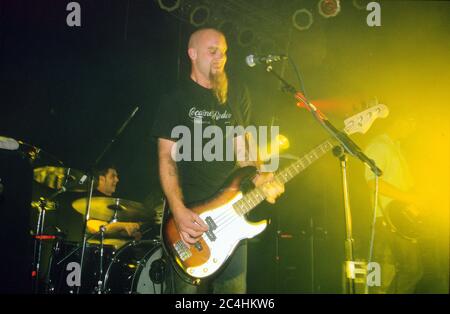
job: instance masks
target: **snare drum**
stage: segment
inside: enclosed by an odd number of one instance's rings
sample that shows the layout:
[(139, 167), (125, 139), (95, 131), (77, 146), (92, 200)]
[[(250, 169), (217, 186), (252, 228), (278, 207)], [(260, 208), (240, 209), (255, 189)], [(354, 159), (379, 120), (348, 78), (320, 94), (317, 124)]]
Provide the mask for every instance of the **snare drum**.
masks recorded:
[(159, 240), (144, 240), (142, 241), (134, 241), (130, 242), (117, 251), (114, 257), (109, 265), (105, 275), (104, 288), (104, 293), (119, 294), (159, 294), (163, 293), (166, 286), (166, 263), (162, 256), (162, 248)]

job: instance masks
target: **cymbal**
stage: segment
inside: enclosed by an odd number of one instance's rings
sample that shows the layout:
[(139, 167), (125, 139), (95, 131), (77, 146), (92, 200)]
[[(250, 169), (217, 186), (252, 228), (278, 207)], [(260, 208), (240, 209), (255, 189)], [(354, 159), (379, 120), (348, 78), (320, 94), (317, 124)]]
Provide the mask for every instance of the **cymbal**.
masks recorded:
[[(149, 220), (151, 217), (151, 212), (145, 209), (141, 203), (118, 198), (104, 197), (92, 197), (90, 211), (90, 219), (96, 219), (106, 221), (110, 221), (117, 212), (117, 221), (124, 222), (133, 222)], [(74, 201), (72, 204), (73, 208), (82, 215), (85, 215), (88, 198), (82, 198)]]
[(87, 191), (88, 187), (88, 183), (87, 176), (82, 172), (78, 170), (71, 168), (57, 167), (51, 166), (44, 166), (33, 170), (34, 174), (34, 180), (52, 189), (60, 190), (64, 187), (66, 191), (78, 192), (82, 192)]
[[(130, 239), (115, 238), (105, 237), (103, 241), (103, 245), (106, 246), (111, 246), (116, 250), (117, 250), (126, 244), (130, 242)], [(94, 239), (89, 239), (88, 242), (89, 244), (100, 245), (100, 240)]]
[(31, 203), (31, 207), (35, 209), (40, 211), (42, 208), (43, 207), (44, 207), (46, 211), (52, 210), (56, 210), (57, 208), (57, 203), (54, 201), (49, 200), (44, 198), (45, 197), (39, 197), (41, 198), (37, 201), (32, 201)]
[(19, 140), (18, 143), (20, 144), (19, 149), (30, 161), (30, 164), (34, 167), (38, 167), (39, 165), (43, 166), (44, 165), (57, 165), (62, 166), (63, 162), (51, 154), (45, 151), (40, 148), (30, 144), (24, 142)]

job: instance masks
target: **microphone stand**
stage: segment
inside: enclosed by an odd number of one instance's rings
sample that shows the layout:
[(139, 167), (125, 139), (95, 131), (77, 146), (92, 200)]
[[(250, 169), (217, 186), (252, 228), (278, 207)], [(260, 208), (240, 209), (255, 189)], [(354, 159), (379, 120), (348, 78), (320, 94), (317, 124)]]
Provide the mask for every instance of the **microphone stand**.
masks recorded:
[[(108, 143), (100, 154), (96, 159), (94, 164), (91, 168), (89, 176), (90, 183), (88, 193), (88, 200), (86, 206), (86, 210), (84, 218), (83, 233), (83, 238), (81, 254), (80, 263), (80, 286), (77, 287), (77, 293), (79, 295), (82, 284), (83, 269), (84, 265), (86, 245), (88, 238), (87, 227), (87, 223), (89, 219), (90, 214), (90, 210), (95, 179), (93, 174), (93, 170), (97, 166), (104, 156), (119, 137), (139, 109), (138, 105), (131, 114), (118, 130), (115, 135)], [(103, 241), (101, 241), (101, 251), (103, 254)], [(101, 294), (103, 292), (101, 288), (97, 293)], [(99, 270), (102, 271), (102, 269)]]
[(293, 94), (298, 101), (297, 106), (305, 108), (312, 113), (314, 119), (340, 144), (332, 150), (335, 156), (339, 158), (341, 170), (343, 194), (345, 221), (346, 236), (345, 243), (345, 256), (346, 260), (344, 265), (345, 273), (345, 291), (350, 294), (355, 294), (355, 264), (353, 250), (352, 222), (349, 198), (349, 191), (347, 177), (347, 158), (346, 154), (356, 157), (369, 167), (376, 176), (382, 176), (382, 171), (376, 165), (374, 161), (366, 156), (358, 146), (345, 133), (340, 131), (330, 123), (326, 116), (311, 103), (308, 100), (301, 92), (296, 90), (293, 86), (288, 83), (277, 73), (273, 69), (271, 62), (267, 62), (266, 71), (273, 75), (283, 83), (282, 90), (289, 93)]
[[(42, 237), (44, 236), (45, 222), (45, 218), (47, 210), (47, 204), (61, 194), (71, 190), (73, 182), (69, 182), (72, 180), (71, 173), (72, 168), (67, 168), (64, 174), (64, 181), (59, 189), (47, 198), (40, 197), (37, 207), (39, 210), (38, 223), (37, 221), (36, 233), (34, 236), (34, 250), (33, 267), (33, 271), (35, 274), (34, 278), (33, 289), (34, 293), (39, 293), (40, 267), (42, 251)], [(84, 180), (85, 178), (80, 179)]]

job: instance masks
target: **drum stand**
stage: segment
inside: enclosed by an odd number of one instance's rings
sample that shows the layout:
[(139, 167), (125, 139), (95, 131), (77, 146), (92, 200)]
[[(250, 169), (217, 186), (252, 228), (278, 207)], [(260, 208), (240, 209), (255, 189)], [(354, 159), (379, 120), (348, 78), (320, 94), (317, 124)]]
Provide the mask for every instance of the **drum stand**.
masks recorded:
[(59, 190), (53, 194), (47, 199), (40, 197), (38, 204), (39, 215), (36, 228), (36, 232), (34, 236), (34, 244), (33, 265), (33, 269), (32, 273), (33, 279), (33, 293), (39, 293), (40, 266), (41, 262), (42, 248), (42, 242), (45, 237), (44, 233), (46, 210), (47, 212), (47, 207), (50, 201), (60, 194), (66, 191), (64, 187)]
[(112, 223), (118, 222), (117, 221), (117, 217), (118, 211), (120, 208), (118, 203), (118, 199), (117, 198), (117, 202), (114, 208), (114, 213), (112, 219), (106, 224), (101, 226), (100, 229), (100, 247), (99, 270), (98, 279), (97, 283), (96, 292), (98, 294), (103, 294), (104, 290), (103, 271), (104, 249), (104, 238), (106, 230), (106, 226)]
[(38, 210), (39, 208), (39, 214), (36, 228), (36, 232), (34, 236), (34, 246), (33, 269), (33, 292), (38, 294), (39, 290), (39, 280), (40, 266), (42, 246), (42, 240), (45, 220), (46, 208), (47, 203), (45, 199), (41, 197), (39, 201)]
[[(86, 205), (86, 210), (84, 218), (83, 235), (82, 251), (81, 255), (80, 264), (81, 276), (82, 276), (84, 265), (84, 258), (86, 246), (87, 238), (87, 223), (89, 219), (90, 209), (95, 179), (91, 171), (90, 178), (90, 186), (88, 192), (88, 201)], [(127, 126), (136, 113), (139, 109), (138, 105), (131, 114), (118, 130), (113, 138), (111, 139), (97, 158), (91, 170), (94, 169), (100, 162), (113, 144)], [(101, 285), (99, 285), (97, 293), (102, 293)], [(77, 287), (77, 294), (79, 294), (81, 286)], [(117, 217), (117, 211), (115, 211), (113, 219)], [(103, 254), (103, 245), (101, 245), (101, 254)], [(101, 256), (101, 260), (104, 258)], [(102, 281), (100, 277), (100, 283)]]
[(103, 292), (103, 268), (104, 248), (104, 238), (106, 230), (106, 226), (104, 225), (103, 224), (100, 228), (100, 252), (99, 267), (99, 271), (97, 285), (96, 290), (97, 294), (102, 294)]

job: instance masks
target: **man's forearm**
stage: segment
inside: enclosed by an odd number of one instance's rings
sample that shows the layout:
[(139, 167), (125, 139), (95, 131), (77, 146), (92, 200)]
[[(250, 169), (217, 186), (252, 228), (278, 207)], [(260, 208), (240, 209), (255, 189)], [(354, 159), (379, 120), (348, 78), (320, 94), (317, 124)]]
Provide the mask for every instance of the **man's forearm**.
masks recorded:
[[(379, 180), (379, 186), (378, 188), (379, 194), (402, 202), (409, 203), (413, 202), (414, 197), (411, 193), (405, 192), (386, 182), (382, 180)], [(375, 181), (371, 179), (368, 183), (370, 188), (374, 191), (375, 185)]]
[(87, 224), (88, 232), (92, 234), (100, 232), (100, 227), (104, 226), (105, 228), (105, 234), (109, 235), (115, 233), (119, 232), (123, 229), (122, 225), (123, 224), (119, 222), (113, 223), (108, 224), (108, 222), (100, 220), (90, 219)]
[(164, 157), (160, 157), (160, 164), (159, 166), (160, 178), (163, 191), (167, 199), (170, 208), (173, 211), (180, 207), (184, 207), (183, 197), (179, 182), (177, 167), (176, 163), (170, 157), (166, 157), (162, 156)]

